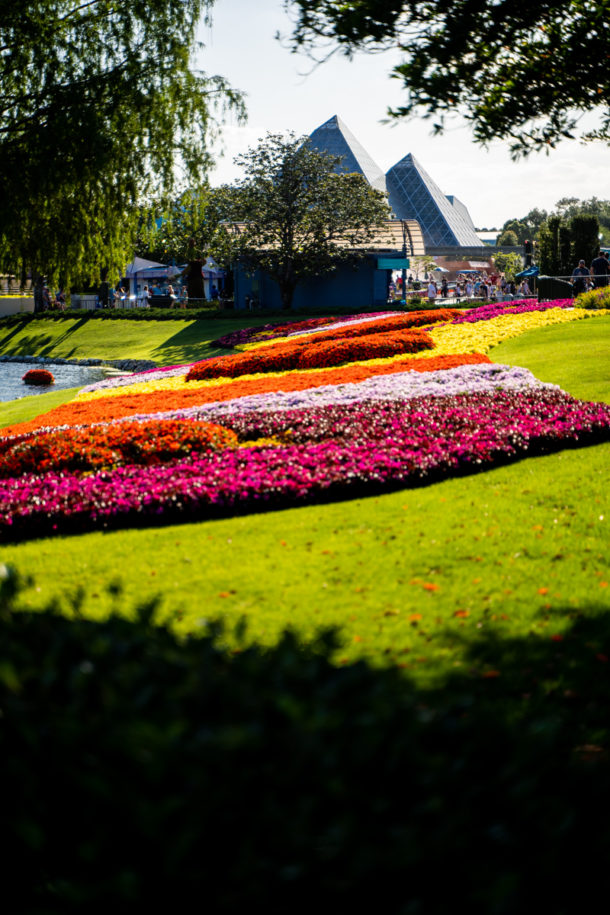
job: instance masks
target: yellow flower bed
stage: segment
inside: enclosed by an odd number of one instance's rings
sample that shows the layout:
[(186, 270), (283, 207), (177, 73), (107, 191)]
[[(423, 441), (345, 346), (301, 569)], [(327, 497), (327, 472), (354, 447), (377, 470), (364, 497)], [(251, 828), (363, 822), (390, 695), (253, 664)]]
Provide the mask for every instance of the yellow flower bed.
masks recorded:
[[(430, 325), (426, 328), (435, 341), (435, 348), (411, 354), (401, 354), (382, 358), (344, 363), (345, 367), (362, 365), (375, 366), (387, 365), (400, 360), (435, 358), (444, 355), (457, 355), (465, 353), (488, 353), (490, 349), (502, 342), (530, 330), (554, 324), (564, 323), (610, 313), (609, 309), (592, 311), (578, 308), (570, 309), (553, 308), (546, 311), (503, 315), (487, 321), (446, 325)], [(108, 397), (166, 391), (205, 389), (226, 384), (227, 377), (186, 382), (186, 374), (165, 379), (135, 382), (131, 384), (76, 395), (75, 401), (86, 402)], [(286, 376), (292, 374), (292, 370), (264, 373), (269, 378)], [(325, 367), (299, 371), (324, 372), (334, 372), (336, 367)], [(260, 372), (240, 376), (240, 382), (258, 377)]]
[(478, 352), (487, 353), (495, 346), (506, 340), (520, 335), (530, 330), (556, 324), (566, 323), (603, 314), (609, 314), (610, 310), (600, 310), (593, 312), (579, 308), (569, 309), (553, 308), (542, 312), (531, 312), (519, 314), (506, 314), (486, 321), (447, 325), (428, 328), (428, 332), (434, 339), (436, 346), (431, 352), (436, 355), (448, 355), (467, 352)]

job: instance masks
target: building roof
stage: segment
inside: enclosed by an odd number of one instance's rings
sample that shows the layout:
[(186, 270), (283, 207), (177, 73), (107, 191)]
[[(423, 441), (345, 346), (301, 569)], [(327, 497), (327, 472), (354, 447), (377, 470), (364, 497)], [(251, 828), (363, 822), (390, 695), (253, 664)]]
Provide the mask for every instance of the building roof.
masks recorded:
[(320, 151), (343, 157), (343, 161), (337, 170), (341, 172), (362, 174), (373, 187), (383, 192), (387, 191), (384, 173), (339, 117), (335, 115), (315, 130), (310, 136), (311, 144)]
[[(343, 236), (344, 242), (343, 246), (346, 250), (364, 253), (402, 253), (406, 244), (406, 256), (423, 256), (426, 252), (421, 228), (416, 220), (405, 220), (389, 219), (377, 230), (371, 240), (354, 244), (350, 241), (348, 231)], [(238, 234), (246, 229), (247, 223), (231, 223), (231, 230)]]
[(472, 230), (476, 233), (476, 228), (467, 208), (463, 202), (453, 195), (446, 195), (447, 199), (456, 211), (461, 215)]

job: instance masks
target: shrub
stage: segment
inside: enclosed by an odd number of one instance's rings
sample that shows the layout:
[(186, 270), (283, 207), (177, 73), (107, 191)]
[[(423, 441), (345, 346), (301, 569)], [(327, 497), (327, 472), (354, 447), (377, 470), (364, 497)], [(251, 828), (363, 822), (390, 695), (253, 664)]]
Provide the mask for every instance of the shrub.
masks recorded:
[(573, 304), (577, 307), (593, 309), (605, 309), (610, 308), (610, 285), (605, 287), (597, 288), (581, 294), (576, 297)]
[(464, 645), (467, 673), (455, 672), (442, 686), (425, 693), (394, 669), (375, 669), (364, 663), (335, 667), (337, 639), (327, 633), (306, 647), (288, 632), (274, 648), (246, 647), (232, 653), (221, 647), (222, 631), (214, 626), (202, 637), (176, 638), (169, 629), (153, 625), (154, 607), (141, 608), (133, 622), (115, 615), (101, 623), (80, 618), (65, 619), (52, 612), (16, 612), (14, 579), (4, 575), (0, 620), (0, 811), (3, 839), (3, 908), (14, 915), (166, 911), (186, 912), (197, 898), (212, 913), (309, 913), (317, 907), (342, 912), (374, 897), (383, 898), (383, 910), (444, 915), (456, 904), (475, 915), (504, 915), (531, 910), (532, 899), (544, 897), (543, 912), (578, 912), (603, 885), (610, 842), (607, 711), (610, 687), (603, 660), (610, 654), (609, 623), (603, 613), (575, 620), (561, 642), (542, 635), (500, 640), (480, 632)]
[(33, 369), (26, 372), (24, 376), (22, 376), (22, 380), (25, 384), (39, 386), (47, 386), (55, 383), (54, 377), (50, 371), (42, 369)]

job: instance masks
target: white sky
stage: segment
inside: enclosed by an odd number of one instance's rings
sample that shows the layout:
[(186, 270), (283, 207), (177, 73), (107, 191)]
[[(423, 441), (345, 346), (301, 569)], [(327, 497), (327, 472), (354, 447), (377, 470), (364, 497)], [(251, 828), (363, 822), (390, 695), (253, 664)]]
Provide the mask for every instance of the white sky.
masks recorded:
[(273, 36), (279, 31), (286, 36), (292, 31), (280, 0), (216, 0), (212, 27), (200, 26), (199, 37), (205, 46), (196, 61), (206, 73), (223, 75), (231, 84), (245, 92), (249, 120), (244, 128), (228, 121), (223, 132), (225, 152), (211, 176), (212, 185), (233, 181), (239, 173), (232, 161), (234, 156), (257, 144), (267, 131), (309, 134), (336, 113), (385, 172), (407, 153), (412, 153), (445, 194), (454, 194), (466, 205), (477, 228), (499, 228), (508, 218), (524, 216), (533, 206), (550, 210), (561, 197), (610, 199), (610, 149), (605, 143), (585, 144), (567, 140), (549, 155), (535, 154), (514, 164), (508, 153), (508, 143), (495, 143), (488, 151), (473, 143), (467, 127), (457, 125), (440, 137), (431, 136), (431, 124), (424, 120), (383, 123), (388, 106), (397, 106), (401, 101), (400, 81), (389, 77), (393, 61), (397, 59), (394, 54), (362, 55), (351, 61), (337, 56), (315, 68), (305, 55), (294, 55)]

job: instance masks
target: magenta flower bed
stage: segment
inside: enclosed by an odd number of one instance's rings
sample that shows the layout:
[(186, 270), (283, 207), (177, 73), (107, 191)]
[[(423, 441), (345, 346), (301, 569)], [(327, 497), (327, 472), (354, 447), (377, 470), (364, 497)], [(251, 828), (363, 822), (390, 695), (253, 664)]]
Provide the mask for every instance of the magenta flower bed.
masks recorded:
[(416, 398), (407, 402), (367, 401), (353, 405), (222, 416), (222, 423), (247, 439), (259, 436), (281, 436), (291, 443), (250, 447), (182, 459), (151, 468), (129, 466), (89, 475), (66, 473), (33, 474), (0, 482), (0, 536), (4, 539), (130, 525), (201, 519), (225, 512), (249, 511), (265, 507), (278, 507), (345, 495), (352, 496), (488, 467), (524, 455), (533, 455), (575, 443), (590, 443), (610, 440), (610, 405), (581, 402), (558, 390), (537, 389), (523, 393), (467, 394), (445, 397)]
[(489, 303), (476, 308), (470, 309), (459, 315), (450, 322), (451, 324), (472, 323), (488, 320), (507, 314), (522, 314), (530, 312), (542, 312), (554, 308), (574, 308), (574, 299), (563, 299), (544, 303), (540, 303), (531, 300)]

